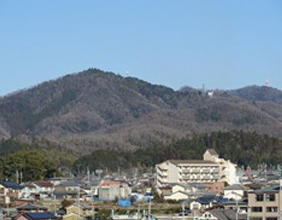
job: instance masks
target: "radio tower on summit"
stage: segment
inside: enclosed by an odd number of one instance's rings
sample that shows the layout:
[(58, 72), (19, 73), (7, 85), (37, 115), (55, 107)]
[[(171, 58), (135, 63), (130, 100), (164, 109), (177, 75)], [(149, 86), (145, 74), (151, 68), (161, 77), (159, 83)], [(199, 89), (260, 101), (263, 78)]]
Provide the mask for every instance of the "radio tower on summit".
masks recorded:
[(269, 87), (267, 86), (269, 86), (269, 81), (268, 77), (266, 77), (265, 82), (265, 86)]

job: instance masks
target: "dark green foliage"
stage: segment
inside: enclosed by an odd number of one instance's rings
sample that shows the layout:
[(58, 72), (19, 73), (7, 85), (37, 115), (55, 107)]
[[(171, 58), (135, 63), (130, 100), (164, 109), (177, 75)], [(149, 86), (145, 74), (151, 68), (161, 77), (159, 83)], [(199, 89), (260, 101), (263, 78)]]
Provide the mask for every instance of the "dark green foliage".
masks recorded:
[(54, 174), (59, 175), (62, 173), (69, 172), (72, 165), (76, 158), (68, 151), (62, 149), (45, 140), (32, 139), (30, 144), (21, 143), (13, 139), (0, 141), (0, 153), (2, 157), (0, 157), (0, 178), (1, 180), (5, 179), (16, 180), (16, 172), (23, 172), (23, 181), (34, 180), (38, 180), (53, 177)]
[(16, 171), (22, 172), (23, 174), (23, 181), (39, 180), (42, 179), (53, 177), (53, 174), (56, 172), (57, 168), (54, 163), (46, 158), (45, 155), (40, 152), (35, 150), (29, 151), (23, 151), (25, 150), (10, 154), (4, 159), (4, 176), (5, 176), (9, 179), (13, 179), (15, 180)]
[(74, 169), (78, 172), (80, 172), (84, 170), (84, 168), (88, 167), (92, 169), (102, 169), (106, 166), (109, 170), (117, 170), (119, 166), (119, 168), (127, 168), (134, 162), (129, 160), (132, 159), (128, 156), (132, 153), (126, 152), (120, 152), (113, 150), (96, 150), (98, 151), (94, 151), (91, 155), (87, 155), (80, 158), (76, 161), (74, 165)]
[(183, 139), (175, 140), (171, 144), (164, 146), (159, 144), (147, 149), (139, 149), (133, 152), (120, 152), (113, 150), (101, 150), (95, 151), (90, 155), (84, 156), (77, 160), (74, 167), (80, 167), (80, 171), (85, 170), (86, 166), (92, 169), (103, 168), (107, 167), (110, 170), (117, 170), (118, 167), (123, 168), (128, 168), (132, 166), (137, 167), (143, 166), (152, 167), (156, 164), (164, 161), (168, 159), (201, 159), (206, 149), (212, 148), (216, 150), (220, 156), (226, 159), (229, 159), (239, 165), (250, 165), (254, 167), (261, 163), (276, 164), (281, 163), (282, 153), (282, 141), (279, 139), (270, 137), (267, 135), (260, 135), (254, 132), (233, 131), (231, 132), (213, 132), (210, 134), (195, 134)]

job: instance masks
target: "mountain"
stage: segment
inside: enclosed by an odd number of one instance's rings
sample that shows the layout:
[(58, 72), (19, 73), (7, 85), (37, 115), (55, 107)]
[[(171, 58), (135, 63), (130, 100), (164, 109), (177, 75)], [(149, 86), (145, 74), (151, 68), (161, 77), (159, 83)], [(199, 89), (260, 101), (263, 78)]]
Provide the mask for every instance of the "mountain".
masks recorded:
[[(132, 149), (149, 147), (157, 142), (164, 143), (175, 138), (181, 138), (193, 133), (208, 133), (219, 130), (242, 130), (253, 131), (278, 137), (282, 137), (282, 105), (279, 98), (280, 90), (259, 87), (254, 93), (252, 89), (245, 89), (223, 92), (215, 91), (213, 95), (207, 95), (200, 91), (192, 89), (176, 91), (164, 86), (151, 84), (136, 78), (120, 76), (110, 72), (105, 72), (98, 69), (90, 69), (82, 72), (65, 76), (56, 80), (45, 82), (35, 87), (12, 94), (0, 99), (0, 137), (4, 138), (15, 137), (37, 137), (46, 139), (86, 155), (97, 148)], [(263, 98), (258, 94), (263, 89), (268, 95), (264, 94)], [(276, 98), (271, 98), (272, 94), (276, 94)]]
[(265, 86), (249, 86), (240, 89), (234, 90), (229, 91), (230, 94), (234, 95), (247, 100), (252, 101), (266, 101), (277, 102), (282, 103), (282, 91), (271, 87)]

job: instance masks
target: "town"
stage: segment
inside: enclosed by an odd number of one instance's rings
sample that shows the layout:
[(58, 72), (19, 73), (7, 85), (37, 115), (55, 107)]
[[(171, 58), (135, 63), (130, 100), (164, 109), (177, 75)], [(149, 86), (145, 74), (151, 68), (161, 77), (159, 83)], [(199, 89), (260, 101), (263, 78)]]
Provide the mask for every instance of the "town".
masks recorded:
[(156, 165), (155, 169), (151, 173), (133, 174), (126, 174), (122, 172), (108, 174), (99, 169), (92, 173), (88, 171), (86, 176), (80, 177), (60, 177), (39, 181), (21, 182), (21, 178), (17, 178), (17, 181), (5, 181), (0, 184), (1, 219), (29, 220), (36, 219), (61, 219), (65, 220), (88, 219), (136, 220), (147, 219), (184, 219), (203, 220), (214, 219), (239, 220), (243, 219), (258, 220), (279, 220), (282, 209), (282, 201), (280, 189), (281, 167), (269, 167), (265, 164), (259, 166), (253, 170), (249, 167), (245, 168), (240, 167), (228, 160), (221, 158), (214, 149), (208, 149), (203, 156), (203, 160), (168, 160)]

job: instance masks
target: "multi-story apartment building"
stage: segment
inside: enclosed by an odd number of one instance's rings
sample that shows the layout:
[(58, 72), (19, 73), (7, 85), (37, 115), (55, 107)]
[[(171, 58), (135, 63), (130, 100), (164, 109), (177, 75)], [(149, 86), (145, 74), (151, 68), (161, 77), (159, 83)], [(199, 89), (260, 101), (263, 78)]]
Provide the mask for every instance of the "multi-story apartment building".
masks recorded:
[(248, 194), (248, 215), (250, 220), (276, 220), (281, 219), (282, 209), (282, 197), (281, 193), (280, 186), (273, 186), (267, 188), (251, 191)]
[(235, 167), (236, 165), (219, 157), (217, 153), (212, 149), (210, 149), (205, 152), (204, 156), (204, 160), (168, 160), (160, 164), (156, 164), (157, 176), (157, 183), (158, 189), (168, 184), (173, 183), (203, 183), (226, 182), (229, 184), (234, 184), (236, 176)]
[(170, 183), (193, 183), (218, 182), (220, 178), (220, 165), (216, 163), (211, 161), (195, 160), (169, 160), (157, 165), (157, 185), (159, 188), (166, 185)]

